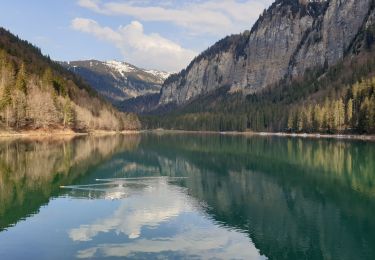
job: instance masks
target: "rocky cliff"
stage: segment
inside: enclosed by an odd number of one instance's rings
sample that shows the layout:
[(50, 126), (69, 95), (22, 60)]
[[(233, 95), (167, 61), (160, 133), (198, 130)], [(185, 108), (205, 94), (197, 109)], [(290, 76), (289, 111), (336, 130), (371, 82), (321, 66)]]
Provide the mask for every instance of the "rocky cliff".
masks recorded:
[(179, 105), (186, 103), (201, 95), (209, 93), (216, 89), (226, 86), (230, 92), (241, 91), (246, 94), (257, 92), (286, 78), (295, 78), (303, 75), (307, 69), (334, 65), (343, 58), (350, 48), (364, 26), (370, 22), (374, 4), (372, 0), (277, 0), (260, 17), (251, 30), (238, 35), (229, 36), (223, 39), (195, 58), (187, 68), (179, 73), (171, 76), (166, 80), (162, 88), (159, 106), (164, 106), (172, 103)]

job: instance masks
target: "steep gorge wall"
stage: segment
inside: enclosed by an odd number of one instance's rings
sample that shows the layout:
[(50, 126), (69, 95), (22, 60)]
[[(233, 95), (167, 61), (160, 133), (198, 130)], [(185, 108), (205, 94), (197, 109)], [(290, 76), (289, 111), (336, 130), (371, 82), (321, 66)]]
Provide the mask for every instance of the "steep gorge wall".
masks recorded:
[(181, 105), (201, 95), (209, 93), (218, 88), (225, 86), (230, 87), (230, 91), (241, 91), (245, 93), (254, 93), (287, 77), (296, 77), (301, 75), (309, 68), (334, 65), (344, 57), (345, 53), (356, 37), (362, 26), (366, 23), (373, 5), (373, 0), (327, 0), (313, 1), (291, 0), (277, 0), (258, 20), (251, 31), (238, 35), (232, 35), (220, 41), (199, 56), (182, 72), (167, 79), (161, 91), (159, 106), (173, 103)]

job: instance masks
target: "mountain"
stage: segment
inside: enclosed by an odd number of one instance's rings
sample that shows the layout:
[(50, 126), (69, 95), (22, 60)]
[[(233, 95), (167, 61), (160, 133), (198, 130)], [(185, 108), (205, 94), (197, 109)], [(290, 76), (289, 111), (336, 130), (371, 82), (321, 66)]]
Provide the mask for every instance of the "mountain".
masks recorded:
[(132, 114), (121, 113), (95, 91), (80, 78), (57, 63), (52, 61), (49, 57), (43, 56), (38, 48), (12, 34), (4, 28), (0, 28), (0, 130), (25, 130), (48, 129), (71, 129), (75, 131), (85, 132), (93, 130), (119, 130), (136, 129), (140, 127), (138, 117)]
[(368, 18), (372, 0), (340, 0), (312, 1), (290, 0), (277, 0), (259, 19), (251, 30), (239, 35), (229, 36), (223, 39), (194, 59), (186, 69), (168, 79), (163, 87), (160, 101), (160, 105), (171, 103), (183, 104), (197, 97), (211, 92), (223, 86), (228, 86), (230, 92), (241, 91), (246, 94), (259, 92), (266, 87), (276, 83), (285, 78), (295, 78), (303, 75), (306, 70), (311, 68), (334, 65), (342, 59), (361, 28)]
[(154, 70), (147, 70), (139, 68), (126, 62), (111, 61), (85, 60), (83, 61), (60, 62), (64, 67), (80, 76), (85, 80), (102, 95), (114, 104), (118, 104), (125, 100), (145, 95), (159, 93), (164, 81), (171, 73)]
[[(263, 13), (251, 29), (241, 34), (229, 36), (219, 41), (194, 59), (187, 68), (176, 74), (172, 75), (164, 82), (157, 105), (152, 109), (151, 113), (161, 113), (165, 115), (157, 119), (148, 117), (143, 118), (144, 125), (148, 127), (158, 127), (199, 130), (240, 130), (249, 129), (259, 131), (282, 131), (351, 132), (372, 132), (374, 119), (372, 85), (366, 82), (359, 96), (354, 93), (357, 85), (365, 80), (372, 82), (374, 52), (373, 47), (375, 27), (374, 0), (317, 0), (313, 1), (301, 0), (277, 0)], [(323, 114), (319, 127), (312, 127), (310, 121), (318, 121), (316, 113)], [(167, 107), (171, 113), (165, 114)], [(359, 104), (353, 105), (354, 100)]]

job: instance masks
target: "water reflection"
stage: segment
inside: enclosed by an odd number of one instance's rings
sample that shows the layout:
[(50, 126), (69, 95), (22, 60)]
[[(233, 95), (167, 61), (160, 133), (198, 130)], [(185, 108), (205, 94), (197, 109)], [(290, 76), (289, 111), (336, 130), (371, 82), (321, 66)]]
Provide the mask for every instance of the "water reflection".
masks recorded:
[(246, 240), (242, 234), (225, 230), (214, 226), (207, 231), (207, 226), (189, 226), (187, 230), (181, 229), (178, 234), (167, 238), (143, 239), (138, 240), (133, 243), (113, 244), (102, 244), (98, 246), (84, 250), (78, 252), (77, 258), (92, 258), (96, 256), (105, 257), (130, 257), (146, 259), (149, 258), (155, 258), (155, 254), (160, 258), (175, 259), (229, 259), (267, 259), (263, 256), (260, 256), (258, 250), (250, 243)]
[(326, 258), (337, 259), (373, 259), (375, 252), (375, 225), (373, 214), (375, 210), (375, 148), (373, 143), (337, 141), (331, 140), (313, 140), (274, 138), (254, 138), (207, 136), (200, 137), (176, 136), (145, 137), (140, 144), (140, 150), (145, 149), (148, 154), (153, 154), (162, 172), (169, 175), (184, 174), (191, 176), (183, 186), (188, 188), (189, 194), (198, 200), (208, 204), (207, 213), (218, 222), (230, 228), (235, 228), (245, 231), (262, 254), (272, 259), (322, 259)]
[(127, 197), (135, 191), (147, 187), (145, 184), (132, 182), (128, 183), (124, 183), (112, 182), (114, 183), (96, 184), (81, 185), (67, 186), (61, 186), (62, 189), (68, 189), (73, 190), (68, 194), (71, 196), (77, 198), (100, 199), (109, 200), (113, 200), (122, 199)]
[[(197, 201), (188, 196), (185, 188), (174, 185), (176, 180), (184, 180), (179, 178), (138, 178), (129, 180), (121, 184), (123, 189), (128, 191), (128, 197), (120, 203), (117, 209), (108, 217), (97, 219), (93, 223), (81, 225), (69, 231), (69, 237), (74, 241), (84, 242), (93, 240), (102, 233), (113, 233), (117, 235), (124, 235), (131, 240), (124, 243), (100, 243), (92, 247), (80, 250), (77, 254), (77, 258), (110, 257), (146, 257), (147, 255), (171, 257), (203, 257), (208, 259), (219, 258), (231, 259), (235, 256), (241, 259), (264, 259), (244, 234), (222, 228), (211, 223), (200, 214), (202, 207)], [(136, 184), (145, 186), (129, 190), (126, 185)], [(108, 193), (112, 192), (109, 186)], [(120, 184), (117, 180), (116, 185)]]
[[(144, 135), (140, 136), (117, 136), (97, 138), (83, 138), (45, 142), (17, 141), (0, 142), (0, 229), (4, 230), (13, 225), (8, 231), (0, 232), (0, 258), (20, 258), (14, 250), (6, 249), (12, 245), (27, 245), (32, 240), (27, 240), (29, 227), (39, 230), (39, 236), (32, 239), (38, 246), (29, 249), (38, 259), (64, 255), (69, 258), (111, 258), (122, 257), (137, 258), (262, 259), (375, 259), (375, 222), (373, 216), (375, 209), (375, 147), (374, 143), (358, 142), (258, 137), (236, 137), (213, 135)], [(54, 242), (64, 248), (64, 252), (43, 247), (55, 233)], [(24, 226), (19, 223), (20, 219), (25, 219)], [(58, 234), (52, 230), (63, 230)]]
[(41, 205), (47, 204), (51, 197), (57, 196), (61, 193), (60, 186), (73, 183), (84, 177), (91, 170), (121, 151), (132, 150), (139, 144), (139, 136), (132, 136), (89, 137), (75, 138), (46, 139), (36, 140), (10, 140), (8, 139), (0, 140), (0, 231), (14, 224), (32, 214), (37, 213)]
[[(101, 232), (108, 232), (113, 229), (117, 234), (122, 233), (132, 239), (140, 237), (142, 226), (152, 227), (156, 227), (162, 222), (186, 212), (192, 211), (192, 206), (187, 197), (177, 189), (170, 187), (164, 179), (156, 179), (154, 180), (142, 181), (143, 187), (139, 184), (138, 188), (130, 189), (126, 189), (123, 185), (123, 190), (127, 190), (129, 199), (122, 201), (119, 207), (113, 214), (104, 219), (97, 220), (94, 224), (83, 225), (78, 228), (74, 229), (69, 232), (71, 239), (75, 241), (87, 241), (91, 239)], [(111, 193), (110, 189), (107, 194)]]

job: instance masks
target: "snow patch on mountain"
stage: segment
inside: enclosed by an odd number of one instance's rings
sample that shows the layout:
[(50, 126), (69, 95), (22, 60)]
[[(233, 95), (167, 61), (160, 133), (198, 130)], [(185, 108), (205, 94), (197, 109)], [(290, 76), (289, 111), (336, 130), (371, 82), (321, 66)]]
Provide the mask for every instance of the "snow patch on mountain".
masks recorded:
[(163, 79), (164, 80), (168, 78), (172, 73), (163, 71), (151, 70), (145, 70), (145, 72), (149, 73), (155, 76)]
[(125, 62), (118, 61), (114, 60), (111, 60), (104, 62), (104, 64), (120, 73), (125, 78), (125, 74), (131, 72), (142, 71), (146, 73), (148, 73), (163, 80), (167, 79), (172, 73), (167, 72), (163, 71), (153, 70), (149, 70), (138, 68), (132, 65)]
[(115, 70), (120, 73), (124, 78), (125, 76), (125, 74), (131, 72), (136, 71), (136, 68), (133, 66), (127, 63), (113, 60), (109, 61), (106, 61), (105, 64), (109, 67)]
[(143, 69), (123, 61), (111, 60), (106, 61), (92, 60), (83, 60), (79, 61), (60, 62), (61, 64), (84, 79), (95, 89), (110, 101), (116, 104), (130, 98), (134, 98), (140, 96), (159, 93), (165, 79), (169, 77), (170, 73), (162, 71)]

